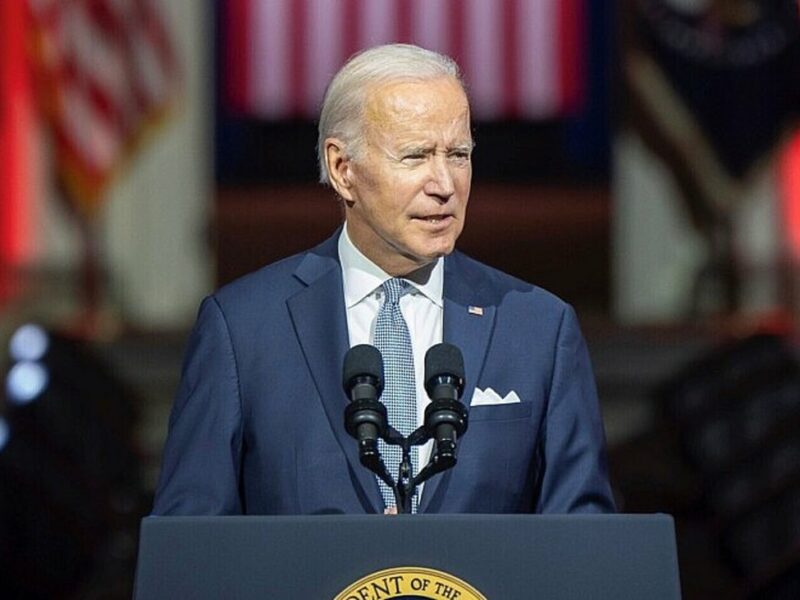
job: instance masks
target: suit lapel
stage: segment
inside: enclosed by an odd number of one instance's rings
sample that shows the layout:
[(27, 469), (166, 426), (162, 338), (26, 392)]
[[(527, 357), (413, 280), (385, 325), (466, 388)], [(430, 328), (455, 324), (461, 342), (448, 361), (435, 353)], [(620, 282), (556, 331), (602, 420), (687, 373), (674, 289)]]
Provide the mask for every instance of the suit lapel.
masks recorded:
[(344, 427), (344, 412), (347, 402), (341, 383), (342, 365), (349, 343), (341, 273), (336, 246), (337, 234), (329, 241), (307, 255), (294, 274), (308, 286), (287, 300), (287, 304), (298, 339), (320, 396), (331, 427), (350, 465), (360, 495), (377, 512), (382, 509), (382, 502), (375, 476), (360, 464), (356, 441), (347, 434)]
[[(477, 275), (471, 272), (468, 265), (463, 265), (460, 255), (455, 254), (445, 260), (444, 279), (444, 316), (443, 341), (454, 345), (462, 351), (465, 365), (465, 387), (462, 400), (468, 409), (477, 382), (484, 364), (495, 319), (495, 306), (479, 292), (483, 286), (470, 275)], [(446, 486), (451, 474), (449, 471), (434, 477), (426, 483), (419, 512), (425, 512), (436, 496), (446, 493)], [(465, 435), (469, 435), (469, 429)]]

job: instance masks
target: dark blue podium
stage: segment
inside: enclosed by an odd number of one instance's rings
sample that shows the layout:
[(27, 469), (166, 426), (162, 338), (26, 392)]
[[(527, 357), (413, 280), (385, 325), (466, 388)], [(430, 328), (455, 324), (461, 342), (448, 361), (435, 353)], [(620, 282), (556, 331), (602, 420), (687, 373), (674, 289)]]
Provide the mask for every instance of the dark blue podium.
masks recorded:
[(380, 600), (392, 598), (424, 598), (452, 600), (606, 599), (646, 598), (650, 600), (681, 598), (673, 520), (668, 515), (444, 515), (356, 516), (326, 515), (287, 517), (148, 517), (142, 521), (135, 593), (136, 600), (168, 598), (190, 599), (247, 599)]

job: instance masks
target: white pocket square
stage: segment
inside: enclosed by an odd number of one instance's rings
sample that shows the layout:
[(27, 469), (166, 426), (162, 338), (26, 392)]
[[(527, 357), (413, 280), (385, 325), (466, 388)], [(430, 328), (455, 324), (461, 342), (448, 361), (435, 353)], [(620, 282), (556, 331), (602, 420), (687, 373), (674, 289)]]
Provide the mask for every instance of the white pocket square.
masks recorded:
[(487, 387), (484, 391), (476, 387), (470, 404), (472, 406), (478, 406), (497, 405), (519, 403), (520, 399), (515, 391), (511, 391), (503, 397), (502, 397), (490, 387)]

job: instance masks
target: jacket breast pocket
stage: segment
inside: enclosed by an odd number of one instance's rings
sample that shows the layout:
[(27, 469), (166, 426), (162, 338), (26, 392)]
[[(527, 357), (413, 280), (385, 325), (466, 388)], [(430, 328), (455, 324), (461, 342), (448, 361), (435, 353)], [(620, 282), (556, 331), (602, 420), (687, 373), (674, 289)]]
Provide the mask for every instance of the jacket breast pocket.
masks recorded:
[(468, 422), (487, 421), (504, 421), (530, 418), (533, 404), (530, 402), (521, 402), (510, 404), (486, 405), (473, 406), (469, 410)]
[(460, 442), (458, 462), (453, 472), (451, 493), (457, 496), (470, 511), (503, 513), (512, 512), (524, 512), (530, 509), (532, 489), (533, 463), (537, 439), (533, 402), (521, 402), (512, 404), (475, 406), (470, 409), (468, 427)]

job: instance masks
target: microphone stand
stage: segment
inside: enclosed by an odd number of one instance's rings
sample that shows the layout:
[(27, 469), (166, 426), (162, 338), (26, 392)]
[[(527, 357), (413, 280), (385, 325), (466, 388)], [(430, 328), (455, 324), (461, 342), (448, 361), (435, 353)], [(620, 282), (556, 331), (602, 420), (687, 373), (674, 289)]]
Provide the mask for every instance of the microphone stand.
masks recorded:
[[(386, 422), (386, 408), (375, 399), (357, 399), (348, 404), (345, 413), (345, 426), (349, 434), (358, 439), (359, 457), (361, 463), (380, 478), (393, 492), (399, 513), (412, 513), (412, 500), (418, 486), (435, 475), (456, 465), (456, 440), (467, 428), (467, 413), (462, 404), (455, 400), (435, 400), (426, 408), (425, 423), (408, 436), (404, 436)], [(448, 437), (438, 439), (427, 465), (415, 475), (411, 459), (411, 449), (437, 437), (436, 428), (442, 425), (451, 426), (456, 433)], [(401, 446), (402, 455), (396, 481), (389, 472), (379, 452), (378, 438), (383, 439), (387, 445)], [(358, 428), (364, 425), (372, 426), (372, 434), (359, 439)]]
[(393, 492), (399, 513), (412, 513), (412, 500), (417, 486), (438, 471), (432, 472), (424, 477), (420, 477), (429, 467), (414, 478), (410, 453), (413, 446), (423, 444), (430, 438), (425, 427), (420, 427), (409, 436), (405, 437), (393, 427), (385, 423), (385, 409), (381, 411), (382, 406), (375, 400), (360, 400), (349, 403), (345, 412), (345, 426), (349, 433), (355, 437), (358, 425), (366, 423), (375, 425), (375, 433), (389, 445), (400, 446), (402, 453), (397, 480), (390, 474), (380, 453), (376, 438), (360, 439), (358, 443), (359, 457), (361, 464), (380, 478)]
[(433, 438), (428, 427), (423, 425), (406, 437), (389, 425), (386, 434), (383, 439), (389, 445), (400, 446), (402, 453), (397, 480), (393, 482), (381, 458), (379, 462), (383, 473), (373, 470), (393, 491), (399, 514), (410, 514), (412, 510), (412, 500), (418, 486), (437, 474), (454, 466), (456, 462), (454, 447), (449, 449), (435, 447), (426, 466), (415, 475), (411, 459), (411, 448), (423, 445), (429, 440)]
[(410, 514), (412, 510), (412, 499), (415, 493), (418, 482), (413, 475), (413, 466), (411, 460), (411, 447), (424, 443), (426, 438), (414, 444), (410, 443), (421, 428), (416, 430), (408, 437), (404, 436), (391, 426), (387, 426), (386, 434), (382, 437), (387, 445), (401, 446), (402, 455), (396, 481), (388, 474), (388, 480), (382, 477), (380, 473), (376, 473), (392, 490), (394, 495), (398, 512)]

